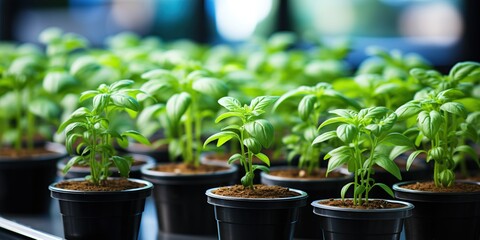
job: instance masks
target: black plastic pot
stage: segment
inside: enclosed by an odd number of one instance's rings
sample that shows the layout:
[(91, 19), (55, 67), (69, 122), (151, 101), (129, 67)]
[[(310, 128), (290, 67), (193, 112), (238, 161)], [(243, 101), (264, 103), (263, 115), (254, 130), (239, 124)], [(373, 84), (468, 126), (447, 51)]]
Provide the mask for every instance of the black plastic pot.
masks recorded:
[[(436, 240), (449, 239), (476, 240), (480, 239), (480, 192), (458, 193), (442, 193), (413, 190), (402, 188), (402, 186), (417, 182), (415, 181), (398, 183), (394, 185), (395, 196), (399, 199), (410, 202), (415, 205), (412, 217), (406, 221), (405, 230), (406, 239), (411, 240)], [(474, 184), (480, 184), (478, 182), (456, 181)]]
[[(62, 215), (65, 238), (70, 240), (81, 239), (88, 239), (117, 240), (121, 239), (126, 240), (133, 240), (138, 238), (141, 218), (144, 210), (145, 200), (151, 193), (153, 185), (146, 181), (135, 179), (128, 180), (145, 184), (144, 187), (122, 191), (104, 192), (89, 192), (83, 191), (67, 190), (55, 187), (56, 183), (50, 185), (51, 196), (59, 200), (60, 212)], [(72, 179), (68, 181), (79, 181), (84, 179)]]
[(167, 233), (189, 235), (208, 235), (212, 236), (216, 234), (216, 225), (213, 213), (213, 207), (206, 203), (204, 194), (206, 190), (213, 187), (232, 184), (237, 169), (233, 166), (227, 166), (227, 170), (204, 174), (178, 174), (168, 173), (151, 170), (151, 166), (142, 168), (143, 178), (155, 184), (153, 196), (157, 213), (159, 228), (162, 233)]
[(20, 158), (13, 158), (0, 156), (0, 213), (25, 214), (39, 214), (48, 212), (51, 200), (49, 195), (48, 186), (55, 181), (56, 175), (56, 165), (59, 160), (67, 156), (65, 148), (63, 145), (56, 143), (46, 143), (45, 148), (53, 153), (47, 155), (31, 156)]
[(293, 238), (296, 223), (298, 218), (299, 208), (305, 206), (307, 202), (307, 194), (301, 190), (289, 189), (301, 194), (293, 197), (272, 199), (262, 198), (258, 199), (250, 198), (239, 198), (222, 196), (213, 193), (217, 188), (206, 190), (207, 199), (208, 203), (214, 206), (218, 229), (218, 239), (239, 240), (251, 239), (274, 240), (289, 240)]
[(314, 213), (320, 217), (321, 221), (320, 227), (323, 232), (324, 239), (329, 240), (395, 240), (399, 240), (405, 219), (409, 218), (412, 214), (413, 205), (407, 202), (396, 201), (392, 200), (385, 200), (385, 201), (402, 204), (405, 207), (386, 209), (356, 209), (337, 207), (325, 205), (318, 203), (325, 200), (317, 200), (312, 203)]
[[(58, 176), (62, 177), (64, 179), (84, 178), (86, 176), (90, 174), (90, 167), (87, 166), (83, 167), (79, 167), (75, 166), (71, 167), (69, 171), (64, 175), (62, 171), (69, 160), (70, 159), (65, 159), (58, 162), (57, 165)], [(147, 155), (139, 154), (134, 154), (130, 153), (129, 155), (133, 157), (135, 161), (139, 161), (144, 162), (143, 164), (133, 165), (131, 166), (130, 171), (129, 177), (138, 179), (142, 178), (141, 169), (144, 166), (152, 166), (155, 164), (155, 160), (151, 157)], [(120, 177), (118, 170), (113, 166), (110, 170), (112, 173), (112, 177)]]
[[(344, 177), (334, 178), (310, 179), (301, 179), (287, 178), (270, 175), (264, 172), (261, 173), (261, 183), (267, 185), (274, 185), (297, 189), (305, 191), (308, 195), (307, 202), (311, 202), (316, 199), (331, 198), (335, 198), (340, 197), (341, 188), (346, 184), (352, 180), (353, 176), (344, 169), (343, 170)], [(308, 239), (323, 239), (322, 232), (317, 229), (320, 224), (320, 219), (313, 214), (310, 206), (300, 207), (298, 221), (295, 232), (295, 238)], [(294, 168), (292, 167), (272, 167), (271, 172), (278, 170), (289, 168)]]

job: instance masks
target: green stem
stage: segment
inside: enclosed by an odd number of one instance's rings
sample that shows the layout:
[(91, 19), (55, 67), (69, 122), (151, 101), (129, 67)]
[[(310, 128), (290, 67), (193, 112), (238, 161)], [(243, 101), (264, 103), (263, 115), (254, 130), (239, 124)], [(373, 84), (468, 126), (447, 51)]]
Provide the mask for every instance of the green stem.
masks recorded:
[(197, 101), (193, 101), (192, 103), (192, 107), (194, 111), (195, 115), (195, 120), (194, 122), (195, 126), (194, 131), (195, 129), (195, 139), (196, 147), (195, 147), (193, 163), (194, 163), (195, 167), (198, 167), (200, 164), (200, 157), (201, 149), (203, 149), (202, 144), (201, 138), (202, 130), (202, 119), (201, 115), (198, 110), (198, 106), (195, 102)]
[[(34, 146), (34, 142), (35, 124), (35, 118), (32, 112), (30, 112), (27, 108), (26, 112), (27, 118), (27, 148), (29, 151), (33, 150)], [(32, 87), (31, 86), (26, 90), (28, 91), (27, 98), (26, 102), (29, 103), (30, 101), (30, 99), (33, 93)]]
[(15, 91), (17, 107), (16, 116), (17, 133), (15, 143), (15, 150), (18, 152), (20, 152), (22, 143), (22, 126), (21, 122), (22, 118), (22, 108), (23, 110), (22, 101), (21, 90), (17, 89)]
[(185, 129), (186, 139), (185, 143), (184, 160), (187, 164), (192, 164), (193, 161), (194, 163), (193, 154), (193, 133), (192, 124), (193, 124), (192, 117), (193, 119), (192, 112), (192, 107), (191, 105), (187, 111), (187, 116), (185, 122)]

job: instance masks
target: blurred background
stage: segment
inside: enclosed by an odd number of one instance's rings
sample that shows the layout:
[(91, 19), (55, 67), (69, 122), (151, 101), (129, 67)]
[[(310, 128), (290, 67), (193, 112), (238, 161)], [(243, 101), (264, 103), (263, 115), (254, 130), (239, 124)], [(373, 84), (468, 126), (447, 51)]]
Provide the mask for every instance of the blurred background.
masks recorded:
[(456, 62), (469, 60), (480, 61), (480, 15), (480, 1), (476, 0), (291, 0), (0, 0), (0, 41), (38, 42), (38, 34), (47, 27), (56, 26), (66, 31), (80, 34), (86, 37), (93, 45), (102, 46), (106, 37), (124, 31), (131, 31), (143, 36), (155, 35), (166, 41), (186, 39), (208, 44), (239, 44), (253, 37), (267, 37), (276, 31), (291, 31), (303, 36), (319, 37), (328, 42), (349, 41), (353, 49), (347, 58), (354, 67), (364, 59), (366, 46), (375, 45), (390, 49), (397, 49), (407, 52), (418, 52), (439, 69), (448, 68)]

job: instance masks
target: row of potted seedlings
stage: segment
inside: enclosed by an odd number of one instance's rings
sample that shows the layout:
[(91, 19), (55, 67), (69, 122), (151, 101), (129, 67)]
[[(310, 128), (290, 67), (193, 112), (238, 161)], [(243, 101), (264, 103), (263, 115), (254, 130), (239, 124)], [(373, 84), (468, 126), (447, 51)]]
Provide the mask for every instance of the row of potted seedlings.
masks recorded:
[[(201, 48), (185, 42), (164, 50), (162, 43), (149, 38), (142, 40), (130, 34), (121, 34), (109, 40), (109, 49), (91, 49), (87, 55), (77, 50), (86, 47), (84, 39), (50, 28), (40, 36), (47, 46), (48, 57), (31, 50), (14, 50), (10, 59), (2, 59), (2, 97), (21, 104), (38, 96), (44, 96), (35, 106), (26, 104), (11, 113), (21, 117), (12, 121), (7, 111), (0, 117), (7, 125), (25, 126), (27, 134), (17, 134), (16, 146), (28, 145), (22, 136), (35, 136), (35, 131), (28, 128), (40, 118), (56, 120), (57, 132), (65, 147), (49, 164), (55, 164), (68, 153), (72, 156), (62, 167), (67, 177), (86, 176), (50, 185), (51, 196), (59, 200), (66, 239), (136, 239), (146, 197), (153, 192), (160, 231), (166, 233), (217, 236), (222, 239), (287, 239), (297, 238), (326, 239), (399, 239), (404, 220), (407, 239), (478, 239), (480, 191), (477, 182), (455, 180), (457, 166), (466, 165), (467, 155), (478, 164), (478, 155), (473, 148), (478, 141), (479, 117), (477, 92), (480, 75), (480, 64), (473, 62), (457, 63), (446, 76), (433, 70), (418, 56), (370, 49), (372, 57), (363, 63), (353, 78), (346, 74), (343, 50), (315, 45), (311, 51), (286, 50), (296, 40), (286, 33), (273, 36), (253, 50), (251, 46), (236, 54), (228, 48)], [(136, 161), (146, 158), (138, 154), (124, 154), (120, 149), (138, 152), (132, 145), (152, 150), (156, 163), (146, 159), (148, 164), (135, 171)], [(213, 151), (211, 141), (229, 157), (222, 163), (207, 158), (205, 152)], [(414, 177), (433, 178), (434, 182), (415, 182), (392, 184), (411, 174), (404, 169), (415, 171)], [(299, 167), (272, 167), (279, 157)], [(27, 165), (25, 161), (8, 159), (0, 161), (1, 167), (16, 164)], [(267, 148), (285, 146), (287, 154), (266, 152)], [(61, 102), (69, 108), (55, 111), (56, 102)], [(89, 168), (78, 175), (72, 174), (82, 166)], [(21, 109), (32, 116), (22, 118)], [(133, 79), (116, 81), (113, 76)], [(423, 183), (430, 188), (422, 195)], [(459, 223), (455, 228), (450, 217)], [(127, 178), (131, 175), (145, 180)], [(34, 88), (39, 84), (44, 87), (40, 90)], [(2, 198), (1, 206), (8, 206)], [(59, 99), (48, 99), (53, 94)], [(181, 164), (168, 161), (181, 160)]]

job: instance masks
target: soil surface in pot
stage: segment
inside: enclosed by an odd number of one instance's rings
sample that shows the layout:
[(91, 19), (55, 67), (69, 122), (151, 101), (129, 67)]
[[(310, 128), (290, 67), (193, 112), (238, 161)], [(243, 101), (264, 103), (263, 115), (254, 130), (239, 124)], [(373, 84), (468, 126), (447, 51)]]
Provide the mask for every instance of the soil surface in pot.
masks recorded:
[(95, 185), (88, 181), (66, 181), (60, 182), (54, 186), (56, 187), (70, 190), (89, 191), (119, 191), (137, 188), (145, 186), (144, 184), (130, 181), (126, 179), (112, 179), (105, 181), (99, 186)]
[(155, 167), (151, 169), (151, 170), (163, 172), (168, 172), (180, 174), (194, 174), (209, 173), (226, 170), (229, 169), (228, 167), (212, 165), (209, 165), (201, 164), (197, 167), (183, 163), (171, 163), (169, 164), (164, 164), (158, 165)]
[(433, 181), (428, 181), (430, 182), (418, 182), (413, 184), (403, 185), (400, 187), (407, 189), (423, 191), (436, 192), (479, 192), (480, 190), (480, 185), (474, 184), (458, 183), (458, 182), (447, 188), (441, 187), (436, 187)]
[(329, 199), (329, 200), (317, 202), (323, 205), (338, 207), (344, 208), (361, 209), (382, 209), (399, 208), (403, 207), (406, 205), (396, 203), (392, 203), (387, 201), (381, 200), (369, 200), (368, 203), (364, 203), (360, 205), (354, 205), (352, 200), (348, 200), (348, 199), (344, 201), (336, 199)]
[(215, 194), (223, 196), (235, 197), (244, 198), (285, 198), (289, 197), (298, 196), (299, 194), (295, 192), (291, 191), (287, 188), (278, 186), (269, 186), (260, 184), (256, 184), (252, 189), (246, 188), (242, 185), (237, 185), (226, 187), (222, 187), (212, 192)]
[(20, 158), (28, 156), (39, 156), (52, 154), (56, 153), (43, 148), (35, 148), (28, 150), (30, 149), (22, 149), (19, 151), (14, 150), (16, 149), (8, 148), (1, 148), (0, 151), (0, 156), (3, 156), (15, 158)]
[(317, 169), (313, 170), (311, 174), (307, 176), (307, 171), (302, 169), (283, 169), (279, 170), (274, 170), (270, 171), (269, 175), (270, 175), (287, 178), (304, 179), (314, 179), (335, 178), (340, 178), (346, 176), (338, 172), (330, 172), (327, 177), (326, 174), (326, 170), (324, 169)]

